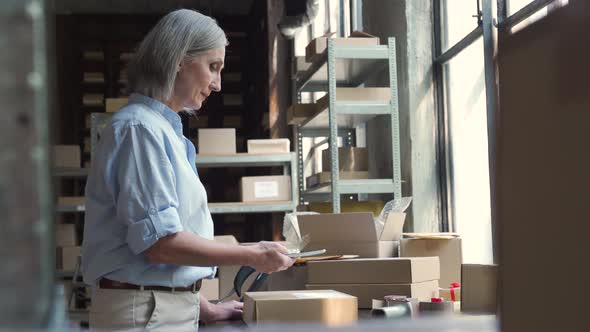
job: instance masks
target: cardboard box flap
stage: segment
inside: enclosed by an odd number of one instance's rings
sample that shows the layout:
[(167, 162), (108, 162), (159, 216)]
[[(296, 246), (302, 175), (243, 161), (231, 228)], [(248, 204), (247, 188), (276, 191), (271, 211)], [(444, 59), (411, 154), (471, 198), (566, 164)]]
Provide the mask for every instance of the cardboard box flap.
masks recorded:
[(379, 38), (375, 36), (365, 32), (361, 31), (353, 31), (349, 36), (349, 37), (362, 38)]
[(412, 239), (450, 239), (459, 238), (461, 234), (457, 233), (445, 232), (441, 232), (439, 233), (403, 233), (403, 238)]
[(361, 212), (357, 213), (328, 214), (306, 215), (298, 216), (298, 221), (300, 232), (302, 236), (309, 234), (312, 243), (317, 242), (373, 242), (378, 240), (373, 218), (373, 214), (369, 212)]
[(379, 237), (379, 240), (384, 241), (399, 241), (402, 233), (406, 214), (397, 212), (391, 212), (388, 216), (383, 229)]

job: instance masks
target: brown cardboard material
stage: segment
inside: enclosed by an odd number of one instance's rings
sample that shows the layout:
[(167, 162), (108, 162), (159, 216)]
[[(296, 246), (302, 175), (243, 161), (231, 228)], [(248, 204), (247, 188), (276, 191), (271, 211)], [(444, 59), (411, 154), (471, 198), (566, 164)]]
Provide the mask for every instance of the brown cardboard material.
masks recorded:
[(202, 295), (208, 300), (218, 300), (220, 295), (219, 292), (219, 281), (218, 277), (213, 279), (202, 279), (202, 285), (200, 291), (201, 295)]
[[(331, 183), (331, 172), (321, 172), (310, 176), (306, 178), (306, 184), (307, 188), (310, 188), (324, 184)], [(343, 180), (360, 179), (368, 179), (369, 175), (368, 171), (343, 171), (338, 173), (339, 175), (339, 179)]]
[[(336, 89), (336, 100), (341, 102), (344, 101), (353, 102), (366, 101), (375, 102), (380, 101), (384, 103), (388, 102), (391, 98), (391, 92), (390, 88), (375, 87), (367, 88), (360, 88), (340, 87)], [(325, 96), (317, 100), (315, 104), (316, 106), (315, 113), (320, 112), (329, 107), (329, 96), (327, 93)]]
[(81, 155), (80, 146), (76, 145), (55, 145), (52, 147), (53, 157), (53, 167), (77, 168), (81, 168)]
[(289, 107), (287, 111), (287, 118), (288, 124), (293, 125), (297, 125), (302, 124), (305, 120), (317, 113), (317, 107), (315, 103), (309, 103), (307, 104), (294, 104)]
[(446, 288), (455, 282), (460, 284), (461, 274), (462, 253), (461, 238), (453, 238), (449, 239), (402, 239), (400, 245), (400, 257), (414, 257), (437, 256), (440, 258), (441, 275), (440, 280), (441, 287)]
[(56, 227), (56, 245), (61, 247), (70, 246), (75, 246), (78, 244), (77, 241), (75, 226), (74, 224), (57, 224)]
[(334, 41), (334, 45), (341, 46), (368, 46), (379, 45), (379, 38), (363, 32), (353, 31), (348, 38), (336, 38), (334, 33), (330, 33), (314, 39), (306, 46), (306, 54), (305, 58), (307, 62), (313, 62), (318, 60), (320, 55), (327, 49), (327, 38), (332, 38)]
[(66, 247), (57, 247), (56, 250), (57, 265), (56, 268), (62, 271), (74, 271), (77, 265), (78, 258), (81, 253), (81, 246), (68, 246)]
[(122, 108), (123, 107), (128, 103), (128, 98), (124, 97), (126, 98), (106, 98), (106, 112), (115, 112)]
[(329, 326), (339, 326), (351, 324), (357, 321), (358, 315), (357, 302), (357, 298), (349, 295), (331, 290), (305, 290), (301, 291), (262, 292), (246, 293), (244, 299), (244, 312), (243, 319), (249, 325), (255, 325), (261, 322), (292, 322), (296, 321), (319, 322)]
[[(368, 172), (368, 152), (367, 148), (351, 147), (342, 147), (338, 148), (339, 170), (343, 172)], [(331, 164), (330, 149), (324, 149), (322, 152), (322, 172), (331, 172)]]
[(256, 176), (254, 177), (242, 177), (240, 184), (242, 202), (278, 201), (287, 201), (291, 200), (291, 176)]
[(303, 265), (297, 265), (293, 266), (286, 270), (270, 274), (266, 282), (267, 284), (267, 289), (270, 291), (277, 291), (300, 290), (306, 290), (305, 286), (307, 282), (307, 264)]
[(249, 154), (285, 154), (290, 152), (290, 139), (251, 139), (247, 141), (247, 150)]
[(405, 213), (391, 213), (381, 233), (377, 234), (372, 212), (359, 212), (357, 213), (327, 214), (307, 215), (298, 216), (298, 224), (302, 236), (309, 235), (312, 241), (306, 246), (306, 250), (327, 249), (326, 255), (358, 255), (362, 258), (392, 257), (397, 254), (398, 242), (394, 240), (401, 235), (394, 230), (400, 228), (405, 219)]
[(57, 204), (60, 205), (76, 205), (81, 206), (85, 205), (85, 197), (83, 196), (59, 196)]
[(198, 129), (198, 154), (205, 155), (231, 155), (236, 154), (236, 132), (235, 128), (219, 128), (215, 129)]
[(438, 293), (438, 280), (432, 280), (423, 282), (408, 284), (320, 284), (307, 284), (306, 288), (310, 290), (325, 289), (330, 289), (351, 295), (356, 296), (358, 300), (358, 309), (371, 309), (373, 299), (382, 299), (387, 295), (401, 295), (413, 298), (417, 298), (422, 301), (430, 300), (432, 297), (436, 297)]
[(462, 264), (462, 280), (461, 284), (462, 288), (461, 311), (467, 313), (481, 313), (492, 314), (497, 312), (497, 285), (498, 265)]
[(325, 261), (308, 262), (308, 284), (410, 284), (420, 282), (430, 281), (439, 279), (440, 275), (439, 261), (438, 257), (420, 257), (416, 258), (385, 258), (357, 259)]

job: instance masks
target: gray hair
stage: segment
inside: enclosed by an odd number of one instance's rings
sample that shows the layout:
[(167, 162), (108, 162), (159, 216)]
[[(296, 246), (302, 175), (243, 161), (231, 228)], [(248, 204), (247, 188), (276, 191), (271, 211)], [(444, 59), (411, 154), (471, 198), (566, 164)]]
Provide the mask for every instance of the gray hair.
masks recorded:
[(215, 20), (194, 10), (182, 9), (171, 12), (163, 17), (152, 29), (140, 44), (134, 56), (129, 63), (128, 70), (129, 90), (157, 99), (166, 100), (171, 97), (177, 73), (178, 66), (184, 59), (196, 56), (200, 53), (216, 48), (224, 47), (228, 44), (226, 36)]

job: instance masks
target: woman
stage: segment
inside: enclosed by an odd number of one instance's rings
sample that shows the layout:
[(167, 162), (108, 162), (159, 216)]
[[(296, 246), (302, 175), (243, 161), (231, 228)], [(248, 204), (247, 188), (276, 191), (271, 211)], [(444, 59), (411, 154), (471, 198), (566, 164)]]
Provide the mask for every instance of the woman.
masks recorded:
[(195, 165), (195, 147), (183, 135), (179, 112), (198, 110), (211, 92), (221, 91), (221, 78), (227, 41), (224, 33), (212, 18), (190, 10), (178, 10), (163, 17), (143, 40), (129, 66), (129, 83), (132, 94), (127, 105), (117, 112), (102, 133), (93, 161), (86, 188), (87, 205), (82, 256), (85, 282), (95, 286), (90, 313), (91, 328), (123, 329), (140, 328), (186, 331), (198, 329), (199, 306), (209, 319), (227, 316), (241, 309), (228, 306), (213, 307), (198, 293), (201, 279), (213, 277), (216, 265), (248, 265), (265, 272), (283, 271), (294, 263), (286, 254), (286, 248), (275, 243), (263, 242), (245, 248), (213, 242), (213, 224), (207, 205), (206, 191), (199, 179)]

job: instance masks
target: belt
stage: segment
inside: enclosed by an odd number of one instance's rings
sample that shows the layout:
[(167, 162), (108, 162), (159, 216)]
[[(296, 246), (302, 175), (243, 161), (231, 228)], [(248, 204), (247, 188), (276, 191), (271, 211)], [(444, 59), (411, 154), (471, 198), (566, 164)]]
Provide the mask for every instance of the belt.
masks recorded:
[(187, 287), (177, 287), (155, 286), (149, 286), (137, 285), (129, 283), (121, 282), (116, 281), (105, 278), (101, 278), (99, 282), (99, 288), (108, 289), (117, 289), (140, 290), (145, 290), (168, 291), (168, 292), (183, 291), (198, 292), (200, 289), (202, 284), (202, 280), (199, 280), (192, 284)]

